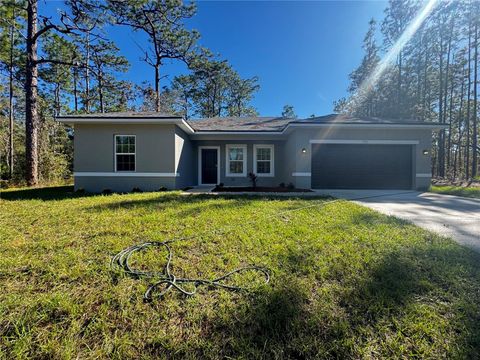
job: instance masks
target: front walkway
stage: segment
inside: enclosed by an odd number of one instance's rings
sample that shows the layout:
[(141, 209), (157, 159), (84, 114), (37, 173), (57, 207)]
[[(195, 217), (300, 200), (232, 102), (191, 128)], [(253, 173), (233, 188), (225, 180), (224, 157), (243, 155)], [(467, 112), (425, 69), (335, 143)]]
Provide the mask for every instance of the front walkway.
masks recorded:
[(416, 192), (412, 191), (376, 190), (318, 190), (317, 193), (352, 200), (375, 210), (410, 221), (419, 226), (444, 236), (450, 237), (460, 243), (480, 252), (480, 199), (474, 199), (442, 194)]

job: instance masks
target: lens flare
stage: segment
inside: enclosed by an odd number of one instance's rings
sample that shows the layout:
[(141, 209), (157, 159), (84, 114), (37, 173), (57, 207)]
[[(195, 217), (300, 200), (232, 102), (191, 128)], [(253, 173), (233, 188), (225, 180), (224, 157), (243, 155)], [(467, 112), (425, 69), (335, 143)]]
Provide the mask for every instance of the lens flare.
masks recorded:
[(388, 51), (365, 81), (362, 82), (357, 90), (346, 104), (347, 109), (353, 109), (356, 105), (358, 100), (367, 95), (373, 88), (383, 74), (394, 61), (408, 42), (414, 35), (426, 19), (439, 3), (439, 0), (429, 0), (409, 24), (395, 43)]

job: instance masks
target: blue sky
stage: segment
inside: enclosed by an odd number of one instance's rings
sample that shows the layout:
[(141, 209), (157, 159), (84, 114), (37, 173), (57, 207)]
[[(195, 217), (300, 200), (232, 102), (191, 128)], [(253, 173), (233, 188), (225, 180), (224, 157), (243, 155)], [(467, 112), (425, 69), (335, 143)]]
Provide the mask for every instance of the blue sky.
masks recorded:
[[(321, 115), (333, 112), (333, 101), (345, 96), (348, 83), (348, 75), (359, 63), (363, 54), (361, 48), (362, 40), (367, 29), (369, 19), (373, 17), (380, 23), (386, 5), (385, 1), (250, 1), (199, 1), (197, 15), (188, 22), (188, 26), (197, 29), (202, 35), (201, 44), (229, 61), (243, 77), (259, 76), (261, 88), (252, 103), (261, 115), (279, 115), (284, 104), (292, 104), (299, 116), (306, 117), (312, 114)], [(136, 82), (149, 81), (153, 78), (152, 69), (140, 60), (141, 53), (136, 43), (146, 47), (146, 40), (142, 34), (133, 32), (127, 27), (116, 27), (108, 30), (108, 34), (132, 64), (125, 78)], [(161, 80), (165, 86), (174, 75), (187, 71), (183, 64), (174, 63), (163, 66), (162, 72), (169, 77)], [(62, 5), (60, 1), (51, 1), (39, 5), (48, 13), (55, 12), (55, 8)]]

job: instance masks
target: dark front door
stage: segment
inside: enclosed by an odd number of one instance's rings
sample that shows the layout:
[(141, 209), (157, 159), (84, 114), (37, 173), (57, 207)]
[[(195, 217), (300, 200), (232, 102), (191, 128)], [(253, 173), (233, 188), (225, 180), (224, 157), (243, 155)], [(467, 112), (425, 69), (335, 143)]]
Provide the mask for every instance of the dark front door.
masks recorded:
[(312, 144), (312, 188), (325, 189), (412, 189), (412, 149), (411, 145), (357, 144)]
[(201, 184), (218, 184), (218, 179), (217, 177), (218, 173), (218, 158), (217, 149), (201, 149)]

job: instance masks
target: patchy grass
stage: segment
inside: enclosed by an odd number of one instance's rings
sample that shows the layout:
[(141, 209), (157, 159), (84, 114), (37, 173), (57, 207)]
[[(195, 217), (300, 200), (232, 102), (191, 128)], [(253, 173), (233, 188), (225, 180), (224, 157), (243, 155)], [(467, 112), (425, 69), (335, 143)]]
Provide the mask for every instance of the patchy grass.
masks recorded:
[(472, 198), (480, 198), (480, 187), (474, 187), (452, 186), (446, 186), (432, 185), (429, 191), (436, 193), (446, 194)]
[[(187, 196), (176, 193), (153, 193), (101, 196), (74, 195), (69, 188), (5, 191), (0, 196), (0, 358), (191, 358), (283, 359), (292, 358), (432, 358), (478, 358), (480, 346), (480, 256), (468, 249), (407, 223), (346, 201), (324, 204), (325, 199)], [(109, 269), (110, 257), (126, 246), (148, 239), (160, 240), (193, 235), (193, 239), (173, 244), (173, 274), (212, 278), (239, 266), (254, 263), (271, 268), (271, 285), (257, 287), (249, 293), (202, 288), (197, 296), (187, 298), (172, 292), (164, 300), (146, 304), (141, 301), (148, 282), (112, 273)], [(142, 257), (146, 264), (161, 266), (165, 254), (152, 252)], [(320, 205), (286, 213), (282, 211), (310, 205)], [(226, 234), (217, 230), (229, 228)]]

